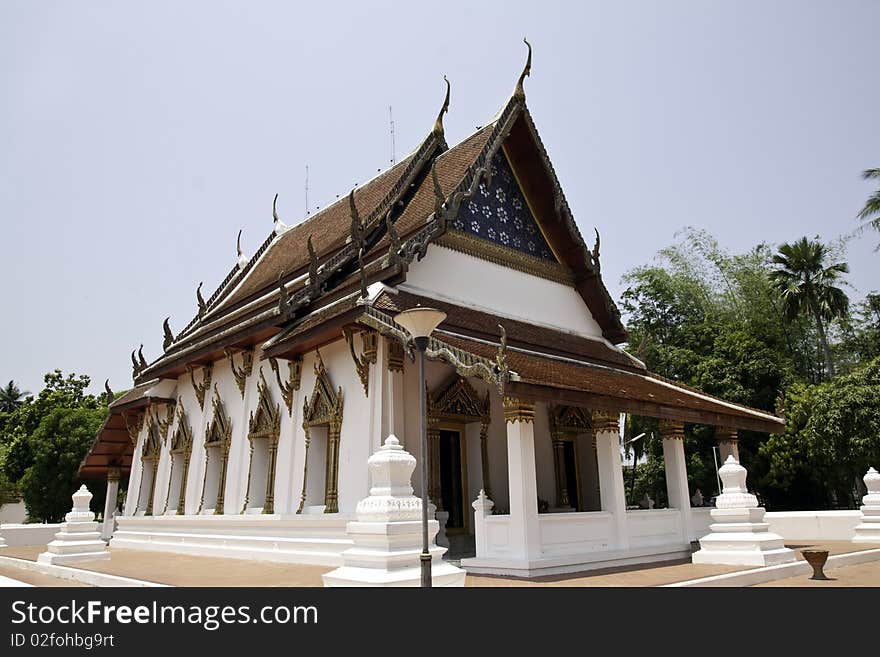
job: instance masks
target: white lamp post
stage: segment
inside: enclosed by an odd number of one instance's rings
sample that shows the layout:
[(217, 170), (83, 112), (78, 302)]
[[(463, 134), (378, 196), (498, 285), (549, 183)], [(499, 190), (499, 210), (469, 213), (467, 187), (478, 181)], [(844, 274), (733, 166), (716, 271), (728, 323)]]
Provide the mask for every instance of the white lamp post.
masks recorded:
[(421, 571), (421, 587), (432, 587), (431, 564), (431, 557), (428, 546), (428, 522), (427, 511), (428, 507), (427, 486), (427, 439), (425, 354), (431, 333), (446, 317), (446, 313), (435, 309), (417, 306), (417, 307), (404, 311), (394, 317), (394, 321), (407, 330), (414, 342), (419, 354), (420, 404), (421, 442), (422, 527), (423, 549), (420, 557)]

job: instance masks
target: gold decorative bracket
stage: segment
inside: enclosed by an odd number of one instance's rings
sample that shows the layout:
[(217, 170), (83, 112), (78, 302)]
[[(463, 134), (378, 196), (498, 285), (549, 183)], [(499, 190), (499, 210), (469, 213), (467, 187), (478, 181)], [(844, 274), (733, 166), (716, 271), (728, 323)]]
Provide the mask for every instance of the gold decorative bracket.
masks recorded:
[(345, 338), (347, 343), (359, 377), (367, 397), (369, 393), (369, 377), (370, 365), (377, 362), (378, 339), (379, 335), (377, 331), (365, 331), (361, 333), (363, 345), (363, 352), (361, 356), (357, 355), (354, 345), (354, 333), (351, 327), (346, 326), (343, 330)]
[(273, 370), (289, 415), (292, 415), (292, 407), (294, 392), (299, 390), (301, 385), (301, 380), (303, 359), (302, 356), (297, 356), (288, 363), (289, 373), (289, 382), (282, 381), (280, 374), (278, 361), (273, 356), (269, 358), (270, 365)]
[(252, 373), (253, 367), (253, 356), (254, 351), (253, 347), (242, 350), (242, 366), (240, 368), (235, 365), (233, 352), (228, 348), (223, 350), (229, 361), (232, 372), (243, 399), (244, 397), (247, 377)]
[(156, 417), (156, 422), (158, 425), (163, 444), (167, 444), (168, 431), (173, 422), (176, 403), (173, 401), (165, 405), (165, 413), (166, 415), (164, 419)]
[(130, 423), (128, 414), (123, 414), (123, 418), (125, 422), (128, 433), (133, 446), (136, 446), (139, 434), (143, 427), (145, 416), (144, 412), (136, 414), (134, 422)]
[(203, 378), (202, 383), (198, 384), (195, 381), (193, 373), (194, 369), (192, 365), (187, 365), (187, 371), (189, 372), (192, 384), (198, 401), (201, 408), (204, 410), (204, 404), (206, 393), (210, 388), (212, 379), (213, 364), (207, 364), (202, 367), (203, 373)]
[(400, 340), (392, 337), (386, 336), (385, 341), (388, 354), (387, 369), (392, 372), (403, 372), (404, 366), (405, 352), (403, 344)]

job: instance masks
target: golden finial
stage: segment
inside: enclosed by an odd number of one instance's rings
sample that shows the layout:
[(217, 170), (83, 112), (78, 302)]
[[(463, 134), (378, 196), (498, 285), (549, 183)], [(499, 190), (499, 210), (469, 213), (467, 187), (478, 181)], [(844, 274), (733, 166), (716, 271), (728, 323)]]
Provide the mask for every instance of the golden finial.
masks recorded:
[(442, 136), (444, 133), (443, 118), (444, 114), (448, 112), (451, 86), (445, 74), (443, 78), (446, 84), (447, 88), (444, 102), (437, 117), (433, 130), (434, 135), (438, 137)]
[(524, 79), (530, 75), (532, 53), (532, 49), (530, 44), (524, 37), (523, 41), (528, 46), (528, 54), (526, 63), (516, 85), (514, 93), (514, 97), (522, 101), (525, 101), (525, 94), (523, 86)]

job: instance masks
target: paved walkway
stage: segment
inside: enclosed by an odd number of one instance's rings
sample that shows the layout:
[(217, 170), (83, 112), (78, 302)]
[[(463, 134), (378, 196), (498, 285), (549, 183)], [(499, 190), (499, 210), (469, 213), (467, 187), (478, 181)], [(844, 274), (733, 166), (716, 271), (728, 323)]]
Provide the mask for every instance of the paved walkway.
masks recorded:
[[(76, 564), (77, 568), (175, 586), (235, 587), (240, 586), (295, 587), (322, 586), (321, 574), (331, 571), (331, 567), (289, 564), (133, 550), (113, 549), (111, 560)], [(473, 587), (652, 587), (748, 569), (740, 566), (697, 565), (685, 560), (526, 579), (481, 575), (467, 575), (466, 586)], [(0, 565), (1, 575), (39, 586), (82, 586), (74, 582)], [(792, 549), (818, 548), (828, 549), (831, 554), (841, 554), (869, 548), (844, 541), (834, 542), (805, 542), (789, 545)], [(862, 585), (880, 586), (880, 561), (876, 567), (871, 564), (849, 567), (857, 570), (856, 574), (840, 580), (870, 582)], [(44, 546), (0, 547), (0, 555), (35, 561)], [(830, 572), (844, 572), (847, 567)]]

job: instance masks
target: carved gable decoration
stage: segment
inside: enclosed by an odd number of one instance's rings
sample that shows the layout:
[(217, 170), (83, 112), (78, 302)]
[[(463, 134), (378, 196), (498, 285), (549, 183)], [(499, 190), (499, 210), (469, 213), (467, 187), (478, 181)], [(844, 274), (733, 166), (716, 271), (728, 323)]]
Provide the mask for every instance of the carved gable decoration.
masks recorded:
[(343, 392), (341, 387), (335, 391), (319, 353), (315, 365), (316, 382), (311, 397), (304, 405), (303, 426), (315, 426), (341, 422), (343, 402), (342, 396)]
[(460, 419), (470, 422), (481, 421), (489, 417), (489, 397), (488, 390), (483, 400), (470, 383), (464, 377), (456, 376), (451, 382), (436, 395), (429, 395), (430, 401), (428, 414), (433, 417), (444, 417)]
[(215, 383), (214, 390), (214, 395), (212, 400), (213, 414), (212, 419), (206, 430), (205, 447), (213, 445), (228, 443), (231, 438), (231, 425)]
[(178, 407), (176, 428), (171, 441), (171, 452), (176, 453), (189, 452), (191, 448), (193, 440), (191, 431), (186, 414), (181, 403)]
[(280, 412), (280, 404), (273, 404), (262, 370), (260, 370), (258, 388), (258, 404), (256, 412), (251, 411), (249, 423), (249, 438), (264, 438), (277, 439), (280, 432), (281, 417)]
[(592, 431), (592, 425), (591, 412), (584, 408), (572, 406), (554, 406), (549, 409), (549, 415), (551, 430), (562, 432), (569, 432), (584, 433)]
[(491, 174), (488, 180), (483, 180), (473, 197), (461, 206), (457, 216), (451, 222), (450, 227), (454, 230), (466, 233), (504, 248), (518, 251), (534, 258), (556, 263), (554, 255), (529, 207), (503, 151), (500, 147), (491, 161)]
[(149, 423), (142, 454), (142, 459), (155, 459), (159, 457), (162, 441), (159, 424), (155, 417), (151, 416)]

